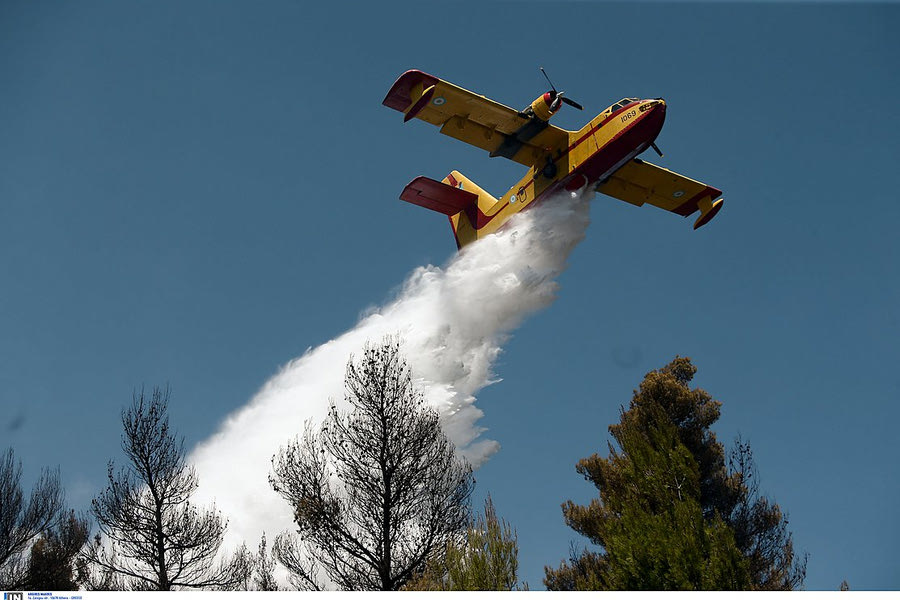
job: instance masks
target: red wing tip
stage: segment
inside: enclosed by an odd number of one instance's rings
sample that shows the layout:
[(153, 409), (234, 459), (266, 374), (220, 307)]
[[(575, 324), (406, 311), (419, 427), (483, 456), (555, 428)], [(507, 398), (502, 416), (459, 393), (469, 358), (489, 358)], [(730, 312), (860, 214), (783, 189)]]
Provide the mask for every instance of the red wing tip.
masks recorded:
[(392, 86), (381, 104), (404, 113), (412, 102), (410, 95), (411, 88), (417, 83), (424, 81), (429, 85), (437, 83), (439, 79), (422, 71), (416, 69), (412, 69), (401, 74)]

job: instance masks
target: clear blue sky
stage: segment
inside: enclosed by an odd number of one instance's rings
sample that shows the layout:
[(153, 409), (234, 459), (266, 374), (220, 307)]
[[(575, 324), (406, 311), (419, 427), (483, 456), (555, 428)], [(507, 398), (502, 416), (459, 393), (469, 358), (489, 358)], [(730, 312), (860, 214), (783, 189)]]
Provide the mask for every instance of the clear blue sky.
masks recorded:
[(119, 413), (137, 386), (169, 383), (175, 392), (170, 417), (191, 446), (209, 437), (226, 415), (245, 404), (280, 365), (351, 327), (365, 307), (385, 301), (415, 266), (442, 263), (456, 250), (445, 219), (396, 200), (405, 183), (421, 173), (438, 179), (455, 167), (498, 196), (521, 175), (522, 167), (487, 156), (379, 104), (396, 76), (416, 67), (512, 106), (524, 106), (545, 89), (538, 65), (587, 110), (560, 113), (557, 124), (572, 129), (622, 96), (666, 97), (667, 123), (657, 142), (667, 155), (657, 163), (725, 190), (726, 205), (715, 221), (698, 232), (673, 214), (596, 197), (587, 238), (574, 252), (556, 303), (518, 328), (495, 368), (502, 381), (478, 394), (483, 424), (503, 447), (477, 474), (479, 495), (492, 494), (499, 512), (518, 529), (522, 576), (540, 589), (543, 565), (559, 563), (578, 536), (563, 524), (559, 505), (565, 500), (588, 501), (596, 491), (573, 471), (577, 459), (606, 449), (607, 430), (645, 373), (679, 354), (694, 358), (698, 383), (724, 404), (716, 432), (727, 443), (740, 433), (754, 448), (764, 490), (788, 511), (796, 547), (809, 552), (808, 589), (836, 589), (845, 578), (854, 590), (900, 588), (897, 421), (900, 417), (900, 301), (897, 186), (900, 4), (471, 3), (4, 2), (0, 6), (0, 430), (32, 476), (43, 466), (60, 466), (71, 504), (83, 508), (103, 488), (107, 460), (121, 461)]

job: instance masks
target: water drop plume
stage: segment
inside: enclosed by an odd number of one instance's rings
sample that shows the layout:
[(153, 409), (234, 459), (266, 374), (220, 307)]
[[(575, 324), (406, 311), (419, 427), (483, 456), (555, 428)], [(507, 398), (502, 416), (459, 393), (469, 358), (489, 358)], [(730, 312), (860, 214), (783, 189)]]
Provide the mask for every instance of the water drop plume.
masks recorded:
[(465, 248), (443, 267), (425, 266), (413, 270), (392, 302), (366, 312), (356, 327), (289, 362), (243, 407), (225, 419), (218, 432), (194, 449), (189, 460), (196, 466), (201, 486), (194, 498), (201, 503), (214, 502), (229, 519), (228, 543), (246, 541), (251, 548), (264, 530), (271, 538), (292, 526), (291, 510), (285, 501), (272, 490), (268, 482), (272, 456), (290, 439), (302, 433), (306, 420), (319, 423), (325, 415), (331, 400), (342, 404), (344, 370), (351, 354), (359, 354), (366, 341), (378, 342), (386, 335), (400, 335), (403, 351), (428, 402), (439, 410), (445, 432), (476, 468), (500, 448), (498, 442), (483, 438), (484, 429), (477, 424), (484, 412), (476, 405), (475, 393), (496, 380), (492, 367), (510, 333), (528, 316), (552, 303), (558, 288), (556, 278), (564, 269), (570, 252), (584, 236), (589, 219), (587, 194), (563, 194), (548, 199), (538, 206), (514, 217), (502, 230)]

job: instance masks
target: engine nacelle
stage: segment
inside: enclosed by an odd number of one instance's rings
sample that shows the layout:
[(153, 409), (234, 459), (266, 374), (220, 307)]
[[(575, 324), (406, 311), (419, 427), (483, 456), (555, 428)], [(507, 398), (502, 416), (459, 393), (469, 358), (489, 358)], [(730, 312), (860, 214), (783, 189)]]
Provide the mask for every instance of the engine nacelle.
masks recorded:
[(548, 91), (537, 98), (530, 104), (530, 110), (535, 117), (543, 121), (549, 121), (552, 116), (558, 111), (561, 105), (561, 96), (554, 91)]

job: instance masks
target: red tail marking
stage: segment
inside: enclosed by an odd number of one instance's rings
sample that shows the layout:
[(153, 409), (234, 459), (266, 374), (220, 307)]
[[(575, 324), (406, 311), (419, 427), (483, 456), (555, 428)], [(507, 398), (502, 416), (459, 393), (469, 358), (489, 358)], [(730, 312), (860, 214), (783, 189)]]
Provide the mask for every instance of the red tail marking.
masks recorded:
[(475, 204), (478, 198), (476, 194), (431, 179), (421, 175), (409, 183), (400, 195), (401, 200), (451, 216), (460, 212)]

